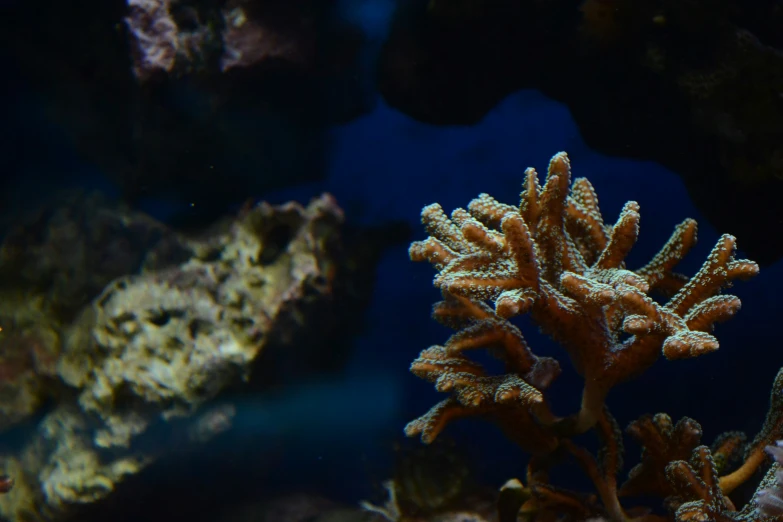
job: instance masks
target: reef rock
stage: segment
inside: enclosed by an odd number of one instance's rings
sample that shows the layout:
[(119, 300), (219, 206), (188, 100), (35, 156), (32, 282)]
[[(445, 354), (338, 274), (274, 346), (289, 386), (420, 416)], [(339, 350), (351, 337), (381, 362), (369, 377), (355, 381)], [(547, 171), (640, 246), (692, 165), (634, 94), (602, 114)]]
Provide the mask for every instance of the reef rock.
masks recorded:
[(150, 217), (109, 201), (97, 193), (62, 193), (56, 203), (43, 205), (29, 211), (10, 227), (0, 247), (0, 433), (30, 419), (43, 404), (58, 393), (57, 365), (62, 349), (62, 336), (85, 306), (102, 292), (111, 281), (127, 274), (137, 273), (143, 265), (151, 269), (177, 265), (189, 257), (189, 248), (175, 232)]
[(0, 515), (11, 520), (60, 520), (77, 513), (78, 507), (106, 498), (127, 477), (137, 473), (168, 452), (196, 446), (229, 429), (235, 412), (234, 404), (214, 401), (224, 390), (248, 387), (262, 390), (264, 375), (284, 371), (279, 365), (297, 361), (297, 372), (314, 371), (306, 350), (323, 348), (319, 342), (297, 342), (325, 337), (334, 316), (329, 307), (339, 275), (341, 212), (330, 196), (322, 196), (305, 207), (292, 202), (278, 207), (262, 203), (197, 238), (178, 236), (180, 248), (187, 253), (185, 261), (160, 267), (153, 247), (138, 272), (115, 279), (60, 331), (60, 350), (49, 366), (49, 378), (60, 391), (52, 396), (54, 408), (44, 416), (20, 451), (5, 455), (6, 472), (15, 478), (16, 488), (0, 499)]

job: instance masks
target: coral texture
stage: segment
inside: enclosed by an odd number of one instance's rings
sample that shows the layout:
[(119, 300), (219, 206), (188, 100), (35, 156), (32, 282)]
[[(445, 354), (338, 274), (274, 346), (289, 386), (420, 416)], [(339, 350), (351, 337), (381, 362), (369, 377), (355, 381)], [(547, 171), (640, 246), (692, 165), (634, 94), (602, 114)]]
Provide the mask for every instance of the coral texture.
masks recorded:
[[(527, 485), (509, 489), (501, 498), (518, 498), (517, 506), (531, 519), (550, 520), (554, 515), (576, 520), (598, 517), (627, 521), (636, 511), (623, 509), (618, 497), (644, 494), (665, 497), (670, 516), (678, 520), (724, 520), (754, 517), (753, 505), (738, 513), (728, 495), (765, 461), (764, 448), (778, 438), (781, 377), (775, 380), (770, 413), (760, 435), (748, 446), (740, 433), (725, 434), (710, 448), (700, 445), (701, 427), (689, 418), (674, 424), (666, 414), (639, 418), (627, 430), (644, 448), (641, 462), (631, 472), (628, 481), (618, 490), (616, 476), (622, 465), (622, 434), (604, 404), (611, 387), (645, 372), (661, 355), (670, 360), (697, 357), (718, 349), (718, 342), (712, 333), (714, 325), (733, 316), (741, 308), (739, 298), (721, 292), (734, 281), (756, 276), (759, 267), (752, 261), (735, 259), (735, 237), (723, 234), (696, 275), (690, 278), (672, 271), (696, 242), (696, 222), (688, 218), (677, 226), (668, 241), (646, 265), (632, 271), (624, 263), (639, 234), (639, 204), (626, 202), (614, 226), (605, 226), (592, 185), (584, 178), (572, 180), (569, 160), (564, 152), (552, 157), (544, 186), (540, 185), (536, 171), (528, 168), (519, 206), (501, 204), (485, 193), (448, 216), (437, 203), (423, 208), (422, 220), (431, 237), (411, 244), (410, 256), (413, 261), (428, 261), (439, 271), (434, 281), (445, 299), (434, 306), (433, 318), (458, 331), (443, 344), (425, 349), (411, 366), (411, 371), (450, 395), (406, 427), (406, 433), (431, 443), (452, 419), (478, 415), (496, 422), (513, 441), (532, 454)], [(558, 416), (550, 409), (546, 393), (561, 370), (556, 359), (536, 356), (511, 318), (527, 313), (542, 330), (562, 346), (584, 382), (581, 407), (574, 415)], [(569, 453), (593, 481), (599, 496), (584, 496), (554, 488), (546, 478), (552, 455)], [(467, 356), (469, 350), (486, 349), (504, 363), (504, 374), (494, 376)], [(594, 429), (604, 444), (599, 460), (572, 440), (575, 435)], [(745, 449), (745, 461), (731, 470), (732, 459)], [(666, 298), (659, 302), (650, 295), (655, 291)], [(650, 514), (648, 520), (663, 519)]]

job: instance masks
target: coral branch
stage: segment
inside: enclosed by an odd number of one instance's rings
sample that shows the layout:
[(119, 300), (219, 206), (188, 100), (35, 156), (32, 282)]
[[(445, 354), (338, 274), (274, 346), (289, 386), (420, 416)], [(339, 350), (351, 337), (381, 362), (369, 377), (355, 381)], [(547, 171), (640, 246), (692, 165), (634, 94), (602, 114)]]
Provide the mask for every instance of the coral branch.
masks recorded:
[(675, 511), (675, 518), (677, 522), (681, 522), (701, 520), (728, 521), (733, 519), (723, 513), (735, 510), (730, 500), (724, 495), (719, 486), (716, 468), (710, 449), (705, 446), (699, 446), (693, 450), (690, 461), (681, 460), (672, 462), (666, 467), (666, 474), (672, 486), (678, 493), (668, 500)]
[(688, 459), (701, 440), (702, 430), (697, 422), (689, 418), (683, 418), (673, 425), (670, 417), (664, 413), (653, 416), (645, 416), (631, 423), (626, 431), (643, 446), (642, 461), (630, 471), (628, 480), (622, 485), (619, 492), (621, 496), (652, 495), (667, 497), (675, 493), (666, 476), (666, 467), (670, 462)]
[(780, 369), (775, 379), (770, 396), (770, 406), (767, 417), (760, 432), (750, 445), (743, 465), (733, 472), (721, 478), (720, 483), (721, 489), (728, 494), (751, 477), (766, 459), (766, 448), (773, 446), (783, 435), (783, 369)]
[[(435, 307), (434, 317), (459, 331), (442, 347), (428, 348), (412, 366), (413, 373), (433, 382), (439, 391), (451, 392), (454, 398), (426, 416), (437, 429), (408, 429), (409, 433), (425, 433), (426, 440), (436, 435), (448, 419), (463, 415), (492, 413), (493, 418), (507, 418), (507, 404), (513, 401), (517, 428), (523, 425), (539, 438), (549, 430), (559, 436), (587, 431), (599, 420), (606, 396), (613, 386), (643, 372), (663, 354), (668, 359), (695, 357), (718, 349), (718, 341), (711, 333), (714, 323), (731, 318), (741, 305), (737, 297), (720, 294), (735, 279), (745, 279), (758, 273), (756, 263), (734, 259), (735, 239), (724, 234), (699, 272), (691, 279), (671, 271), (696, 242), (696, 223), (692, 220), (683, 220), (657, 255), (647, 265), (633, 272), (625, 267), (625, 260), (639, 235), (639, 204), (627, 202), (613, 227), (605, 226), (592, 185), (584, 177), (571, 182), (570, 162), (564, 152), (552, 157), (543, 188), (534, 169), (527, 170), (519, 208), (499, 202), (483, 193), (464, 209), (455, 209), (449, 218), (437, 203), (422, 210), (422, 222), (431, 237), (411, 244), (410, 256), (413, 261), (429, 261), (438, 271), (433, 283), (443, 292), (444, 302)], [(543, 393), (560, 371), (554, 361), (534, 356), (519, 330), (508, 319), (528, 313), (544, 332), (562, 345), (585, 382), (580, 412), (561, 422), (549, 412)], [(485, 347), (506, 363), (506, 374), (497, 378), (486, 375), (481, 367), (466, 360), (465, 352)], [(656, 288), (673, 297), (662, 305), (647, 295)]]

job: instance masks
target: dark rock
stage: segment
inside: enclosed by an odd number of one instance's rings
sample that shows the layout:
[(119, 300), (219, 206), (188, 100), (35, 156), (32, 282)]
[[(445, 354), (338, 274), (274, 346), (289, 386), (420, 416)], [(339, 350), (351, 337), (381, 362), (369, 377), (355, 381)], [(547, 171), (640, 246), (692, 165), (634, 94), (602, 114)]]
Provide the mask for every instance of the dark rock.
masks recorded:
[[(147, 197), (168, 197), (182, 203), (193, 203), (208, 220), (224, 213), (229, 205), (273, 189), (320, 179), (324, 174), (327, 124), (356, 117), (369, 107), (359, 81), (349, 82), (360, 66), (358, 53), (363, 41), (358, 29), (342, 25), (335, 12), (335, 2), (259, 0), (152, 2), (90, 0), (72, 5), (45, 0), (36, 3), (19, 2), (6, 7), (0, 20), (0, 34), (8, 55), (4, 70), (14, 80), (14, 93), (39, 122), (34, 146), (41, 148), (40, 128), (53, 127), (64, 132), (82, 156), (118, 184), (127, 200), (133, 203)], [(355, 93), (333, 101), (327, 93), (335, 83)], [(29, 169), (30, 157), (13, 160), (15, 169)], [(12, 176), (0, 180), (0, 193), (7, 195)], [(16, 117), (23, 122), (33, 116), (21, 109)]]
[(696, 204), (716, 228), (737, 235), (748, 255), (766, 264), (783, 256), (783, 237), (769, 233), (769, 228), (783, 221), (783, 207), (777, 202), (783, 183), (783, 42), (779, 28), (783, 22), (783, 9), (779, 2), (768, 1), (751, 4), (734, 0), (641, 2), (627, 0), (463, 2), (456, 4), (435, 0), (431, 2), (409, 2), (399, 10), (382, 56), (379, 75), (380, 88), (390, 105), (422, 121), (438, 124), (471, 124), (478, 121), (507, 94), (523, 88), (534, 88), (567, 104), (587, 143), (603, 153), (658, 161), (682, 176)]

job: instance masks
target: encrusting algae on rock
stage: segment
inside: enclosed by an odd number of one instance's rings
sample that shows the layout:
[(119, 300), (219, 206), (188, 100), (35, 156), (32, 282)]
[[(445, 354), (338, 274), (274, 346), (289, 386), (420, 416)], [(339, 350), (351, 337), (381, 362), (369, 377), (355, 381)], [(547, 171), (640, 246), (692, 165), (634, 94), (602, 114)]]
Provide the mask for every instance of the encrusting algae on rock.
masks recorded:
[[(314, 370), (310, 351), (323, 348), (314, 339), (332, 326), (329, 304), (340, 273), (342, 211), (331, 196), (323, 195), (304, 206), (294, 202), (276, 206), (263, 203), (245, 208), (239, 214), (198, 237), (184, 236), (156, 223), (164, 239), (150, 248), (142, 243), (137, 272), (114, 278), (79, 310), (72, 311), (71, 321), (56, 323), (60, 345), (52, 368), (57, 392), (49, 399), (51, 407), (28, 434), (21, 448), (3, 455), (4, 472), (15, 481), (14, 488), (0, 499), (0, 517), (28, 522), (64, 520), (77, 515), (81, 507), (101, 501), (115, 491), (126, 479), (174, 452), (196, 447), (230, 428), (237, 408), (229, 401), (214, 401), (223, 390), (236, 388), (253, 376), (255, 385), (262, 390), (265, 376), (296, 357), (301, 374)], [(128, 214), (109, 219), (131, 237), (150, 228), (137, 225), (151, 219)], [(15, 310), (3, 309), (0, 318), (7, 324), (23, 324)], [(0, 480), (0, 490), (10, 489), (11, 479)], [(265, 369), (256, 364), (262, 351)], [(50, 318), (52, 312), (45, 308), (39, 315)]]

